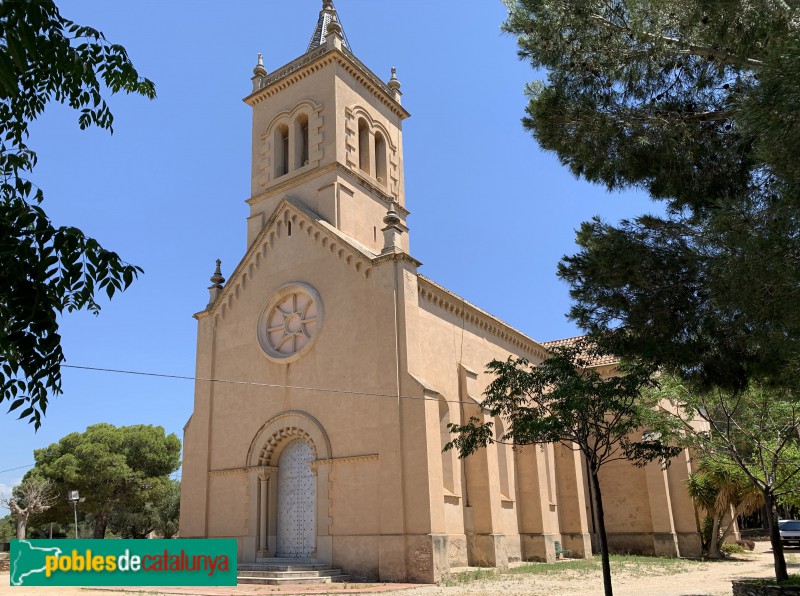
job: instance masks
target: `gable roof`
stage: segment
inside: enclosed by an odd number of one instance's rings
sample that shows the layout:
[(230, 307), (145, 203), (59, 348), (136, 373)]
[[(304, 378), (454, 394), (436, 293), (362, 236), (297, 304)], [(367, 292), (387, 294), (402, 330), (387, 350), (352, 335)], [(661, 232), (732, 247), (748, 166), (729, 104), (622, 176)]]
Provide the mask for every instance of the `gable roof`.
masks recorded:
[[(573, 347), (587, 336), (585, 335), (568, 338), (555, 340), (545, 342), (541, 342), (541, 345), (548, 349), (559, 347)], [(618, 357), (611, 355), (604, 355), (588, 357), (589, 356), (583, 355), (589, 359), (590, 366), (595, 367), (617, 364), (620, 361)]]

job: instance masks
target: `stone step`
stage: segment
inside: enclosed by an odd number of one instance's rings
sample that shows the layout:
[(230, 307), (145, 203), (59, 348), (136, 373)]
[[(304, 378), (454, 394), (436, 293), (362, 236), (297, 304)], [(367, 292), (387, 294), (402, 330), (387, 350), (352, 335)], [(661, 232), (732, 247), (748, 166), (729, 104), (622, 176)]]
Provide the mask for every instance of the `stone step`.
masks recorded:
[(241, 585), (276, 585), (299, 584), (324, 584), (336, 582), (345, 582), (349, 580), (350, 575), (340, 575), (320, 577), (280, 577), (276, 578), (266, 577), (257, 577), (241, 574), (237, 578), (237, 583)]
[(282, 572), (305, 571), (317, 571), (328, 570), (333, 567), (329, 564), (284, 564), (262, 563), (238, 563), (238, 571), (271, 571)]
[(272, 557), (268, 558), (256, 558), (256, 563), (281, 564), (318, 564), (323, 563), (316, 559), (308, 557)]
[(342, 574), (342, 569), (311, 570), (283, 571), (269, 570), (255, 570), (251, 569), (245, 570), (239, 569), (239, 574), (251, 577), (281, 578), (298, 577), (332, 577)]

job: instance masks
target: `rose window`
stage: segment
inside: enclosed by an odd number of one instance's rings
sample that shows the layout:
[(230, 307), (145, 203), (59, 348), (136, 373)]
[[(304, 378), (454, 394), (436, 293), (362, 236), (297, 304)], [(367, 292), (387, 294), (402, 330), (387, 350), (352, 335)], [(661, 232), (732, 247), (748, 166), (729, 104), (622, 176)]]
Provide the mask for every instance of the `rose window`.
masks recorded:
[(309, 349), (321, 327), (322, 319), (321, 300), (314, 289), (304, 284), (291, 284), (280, 289), (268, 302), (259, 321), (259, 340), (263, 350), (272, 360), (285, 361), (297, 358)]

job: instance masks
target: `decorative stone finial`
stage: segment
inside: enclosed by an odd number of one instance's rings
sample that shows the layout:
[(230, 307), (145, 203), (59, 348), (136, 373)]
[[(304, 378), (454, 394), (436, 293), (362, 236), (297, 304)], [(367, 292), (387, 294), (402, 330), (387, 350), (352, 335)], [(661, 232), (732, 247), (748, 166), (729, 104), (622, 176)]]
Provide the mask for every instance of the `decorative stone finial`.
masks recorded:
[(260, 89), (262, 81), (266, 77), (268, 73), (263, 64), (263, 55), (260, 53), (258, 53), (257, 64), (253, 70), (253, 75), (252, 79), (253, 83), (253, 90), (254, 92)]
[(215, 287), (222, 288), (222, 284), (225, 282), (225, 278), (221, 275), (221, 260), (217, 258), (216, 263), (216, 267), (215, 271), (210, 280), (214, 285)]
[(395, 100), (399, 103), (401, 103), (402, 94), (400, 90), (401, 85), (399, 80), (397, 79), (397, 75), (396, 68), (392, 66), (391, 71), (391, 77), (387, 84)]
[(213, 283), (208, 289), (210, 298), (207, 308), (210, 308), (222, 291), (225, 280), (221, 273), (221, 260), (217, 259), (216, 262), (216, 268), (214, 273), (209, 280)]
[(327, 34), (335, 36), (342, 38), (342, 28), (339, 22), (335, 13), (332, 16), (330, 21), (327, 26)]
[(395, 203), (393, 202), (382, 221), (387, 225), (382, 230), (384, 237), (384, 245), (381, 254), (397, 252), (402, 250), (400, 240), (402, 234), (406, 230), (395, 210)]
[(397, 70), (394, 66), (391, 69), (391, 77), (387, 85), (390, 89), (395, 90), (399, 90), (401, 86), (400, 82), (397, 78)]
[(395, 210), (394, 203), (392, 203), (386, 215), (383, 219), (383, 222), (388, 226), (393, 226), (399, 224), (401, 220), (398, 216)]
[(322, 10), (328, 11), (332, 11), (335, 10), (332, 0), (323, 0), (323, 6)]

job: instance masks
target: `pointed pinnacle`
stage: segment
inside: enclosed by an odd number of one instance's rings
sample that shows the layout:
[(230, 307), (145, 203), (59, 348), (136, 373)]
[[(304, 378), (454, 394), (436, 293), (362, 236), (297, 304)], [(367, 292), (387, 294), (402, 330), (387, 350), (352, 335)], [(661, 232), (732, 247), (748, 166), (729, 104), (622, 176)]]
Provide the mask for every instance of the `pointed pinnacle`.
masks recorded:
[(210, 279), (213, 285), (213, 287), (222, 288), (222, 284), (225, 282), (225, 278), (221, 275), (221, 260), (217, 258), (216, 263), (216, 268), (214, 273)]

